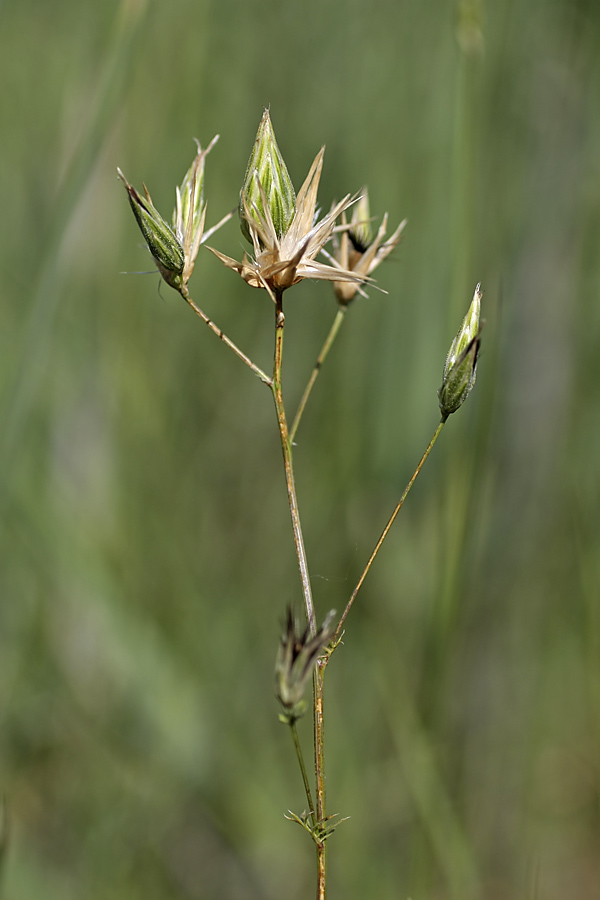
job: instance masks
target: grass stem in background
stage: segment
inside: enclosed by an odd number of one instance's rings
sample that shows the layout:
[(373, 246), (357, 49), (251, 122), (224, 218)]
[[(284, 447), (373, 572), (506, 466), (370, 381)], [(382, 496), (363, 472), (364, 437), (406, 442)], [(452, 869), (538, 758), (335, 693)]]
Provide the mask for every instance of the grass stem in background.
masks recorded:
[[(18, 455), (18, 447), (23, 438), (23, 432), (42, 383), (55, 333), (55, 321), (66, 275), (61, 259), (68, 233), (80, 206), (81, 200), (99, 158), (111, 137), (113, 123), (121, 107), (123, 91), (136, 56), (140, 36), (146, 17), (147, 1), (132, 3), (122, 0), (114, 14), (112, 39), (95, 79), (96, 88), (88, 98), (85, 126), (70, 155), (54, 201), (52, 227), (48, 230), (43, 247), (30, 278), (34, 285), (22, 342), (12, 381), (7, 391), (0, 431), (0, 458), (2, 471), (6, 475)], [(5, 501), (5, 491), (1, 491), (0, 500)]]

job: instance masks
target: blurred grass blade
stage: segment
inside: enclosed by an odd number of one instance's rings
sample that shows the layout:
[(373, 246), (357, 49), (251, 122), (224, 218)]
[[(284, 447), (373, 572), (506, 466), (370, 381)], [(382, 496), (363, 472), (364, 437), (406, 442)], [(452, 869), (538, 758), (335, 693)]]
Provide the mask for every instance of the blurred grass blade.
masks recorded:
[[(36, 392), (41, 382), (53, 336), (53, 324), (64, 278), (61, 268), (61, 247), (85, 187), (110, 133), (110, 124), (118, 111), (123, 86), (127, 80), (147, 8), (147, 0), (122, 0), (115, 14), (113, 38), (109, 40), (104, 69), (99, 76), (97, 90), (88, 105), (88, 127), (73, 151), (55, 203), (56, 210), (42, 258), (32, 277), (33, 290), (29, 316), (20, 356), (13, 378), (4, 398), (0, 437), (0, 465), (4, 478), (4, 491), (10, 480), (10, 469), (13, 456), (21, 438), (23, 428), (35, 400)], [(0, 492), (0, 505), (4, 498)]]

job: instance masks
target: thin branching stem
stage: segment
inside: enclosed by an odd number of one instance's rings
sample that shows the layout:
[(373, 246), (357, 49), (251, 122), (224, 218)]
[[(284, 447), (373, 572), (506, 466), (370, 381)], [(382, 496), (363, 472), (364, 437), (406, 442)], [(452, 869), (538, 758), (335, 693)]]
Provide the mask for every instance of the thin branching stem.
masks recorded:
[[(388, 521), (362, 573), (343, 613), (338, 623), (336, 631), (332, 640), (334, 650), (338, 642), (346, 619), (362, 585), (381, 547), (408, 495), (435, 443), (442, 429), (447, 417), (444, 417), (440, 422), (422, 457), (408, 483), (398, 503)], [(331, 655), (325, 659), (330, 659)]]
[(298, 407), (290, 432), (290, 443), (293, 443), (298, 427), (310, 394), (318, 376), (321, 368), (336, 338), (340, 328), (344, 320), (347, 307), (339, 305), (334, 321), (322, 347)]
[(186, 286), (183, 286), (179, 291), (188, 304), (205, 324), (255, 373), (260, 379), (260, 380), (272, 388), (272, 379), (267, 375), (246, 356), (237, 346), (195, 303), (190, 296)]

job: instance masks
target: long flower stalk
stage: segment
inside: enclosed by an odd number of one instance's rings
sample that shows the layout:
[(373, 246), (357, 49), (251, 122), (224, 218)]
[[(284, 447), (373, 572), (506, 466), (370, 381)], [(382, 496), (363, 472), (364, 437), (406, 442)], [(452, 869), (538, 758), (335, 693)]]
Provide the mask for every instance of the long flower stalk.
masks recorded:
[[(296, 493), (291, 446), (282, 392), (282, 360), (285, 319), (282, 299), (283, 291), (275, 293), (275, 344), (272, 389), (276, 410), (282, 449), (287, 491), (295, 545), (303, 592), (306, 615), (311, 635), (317, 634), (317, 625)], [(314, 744), (316, 795), (316, 830), (326, 819), (325, 799), (324, 744), (323, 694), (323, 683), (322, 668), (317, 664), (313, 680)], [(325, 839), (318, 839), (317, 833), (313, 832), (317, 849), (317, 900), (325, 900), (326, 884), (326, 848)]]
[(335, 340), (345, 318), (347, 306), (339, 306), (332, 325), (319, 354), (300, 402), (290, 430), (290, 442), (293, 444), (296, 433), (307, 402), (322, 366)]
[(282, 358), (285, 318), (282, 306), (282, 293), (278, 293), (275, 298), (275, 347), (273, 373), (271, 385), (276, 411), (283, 456), (286, 484), (295, 546), (298, 560), (307, 620), (312, 635), (316, 634), (317, 626), (305, 548), (298, 507), (293, 468), (291, 447), (282, 392)]
[(344, 611), (338, 623), (332, 642), (333, 649), (337, 646), (346, 619), (380, 549), (423, 466), (440, 434), (447, 417), (443, 416), (407, 485), (400, 499), (381, 534), (367, 563), (352, 593)]

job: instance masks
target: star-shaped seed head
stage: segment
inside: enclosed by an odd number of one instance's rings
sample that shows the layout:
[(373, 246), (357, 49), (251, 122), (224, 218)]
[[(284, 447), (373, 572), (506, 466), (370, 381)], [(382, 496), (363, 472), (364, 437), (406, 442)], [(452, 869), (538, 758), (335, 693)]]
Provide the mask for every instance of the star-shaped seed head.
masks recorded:
[(278, 149), (268, 111), (265, 111), (261, 122), (240, 196), (240, 215), (242, 219), (242, 229), (253, 245), (253, 257), (244, 254), (241, 263), (209, 247), (225, 265), (235, 271), (251, 286), (266, 289), (273, 298), (305, 278), (335, 281), (348, 281), (359, 286), (368, 279), (366, 275), (345, 270), (338, 265), (327, 265), (315, 259), (333, 234), (336, 220), (355, 200), (348, 194), (322, 218), (318, 219), (317, 193), (323, 165), (324, 147), (319, 151), (300, 190), (296, 196), (284, 162)]

